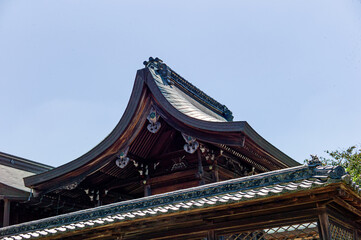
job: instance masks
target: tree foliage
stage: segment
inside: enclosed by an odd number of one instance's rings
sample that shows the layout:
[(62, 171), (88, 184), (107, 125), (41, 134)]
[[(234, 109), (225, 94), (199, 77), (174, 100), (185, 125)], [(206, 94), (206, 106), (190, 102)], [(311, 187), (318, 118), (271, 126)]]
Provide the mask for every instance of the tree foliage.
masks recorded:
[(345, 168), (347, 172), (351, 175), (352, 179), (358, 184), (361, 184), (361, 148), (360, 148), (356, 146), (352, 146), (344, 150), (329, 151), (325, 151), (328, 155), (329, 153), (330, 158), (320, 157), (321, 162), (326, 165), (341, 166)]

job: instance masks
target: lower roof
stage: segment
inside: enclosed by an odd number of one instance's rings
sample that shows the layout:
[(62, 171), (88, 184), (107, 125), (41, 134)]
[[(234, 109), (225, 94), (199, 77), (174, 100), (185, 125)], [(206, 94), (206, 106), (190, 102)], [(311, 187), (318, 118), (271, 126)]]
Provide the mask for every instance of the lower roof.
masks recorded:
[[(30, 192), (30, 189), (24, 186), (23, 179), (24, 178), (29, 176), (34, 175), (34, 173), (6, 166), (2, 165), (0, 165), (0, 184), (3, 184), (16, 189), (28, 192)], [(1, 189), (0, 191), (0, 196), (1, 194)]]
[(12, 168), (21, 170), (32, 173), (37, 174), (48, 171), (54, 168), (54, 167), (48, 165), (33, 161), (20, 157), (15, 156), (7, 153), (1, 152), (0, 153), (0, 165), (7, 166)]
[(9, 154), (0, 152), (0, 185), (3, 185), (0, 189), (0, 197), (2, 196), (5, 198), (17, 197), (26, 195), (26, 196), (30, 195), (27, 193), (30, 192), (30, 188), (24, 186), (23, 178), (27, 177), (53, 169), (53, 167), (43, 164)]
[[(220, 205), (224, 205), (281, 195), (298, 192), (306, 191), (327, 186), (334, 183), (341, 183), (349, 178), (342, 167), (325, 167), (317, 165), (301, 166), (264, 173), (196, 187), (138, 199), (116, 203), (94, 208), (48, 218), (7, 227), (0, 229), (0, 240), (27, 239), (34, 239), (53, 236), (60, 236), (65, 233), (74, 232), (101, 226), (105, 227), (116, 222), (128, 221), (132, 221), (136, 219), (149, 218), (159, 215), (165, 215), (180, 212), (185, 212), (203, 208), (210, 208)], [(354, 192), (360, 196), (360, 191), (356, 185)]]

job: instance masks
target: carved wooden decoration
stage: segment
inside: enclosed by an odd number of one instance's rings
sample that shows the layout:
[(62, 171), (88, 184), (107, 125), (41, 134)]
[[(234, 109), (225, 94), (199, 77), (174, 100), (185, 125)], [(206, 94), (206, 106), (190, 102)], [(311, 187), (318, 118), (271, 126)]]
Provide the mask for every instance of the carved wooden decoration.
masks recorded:
[(216, 158), (214, 150), (211, 150), (202, 144), (200, 144), (199, 148), (201, 152), (208, 164), (213, 164), (214, 160), (215, 162), (215, 156)]
[(171, 171), (176, 171), (178, 170), (187, 168), (187, 165), (185, 161), (182, 160), (186, 157), (185, 156), (181, 156), (183, 157), (179, 157), (177, 160), (173, 160), (174, 164), (172, 166)]

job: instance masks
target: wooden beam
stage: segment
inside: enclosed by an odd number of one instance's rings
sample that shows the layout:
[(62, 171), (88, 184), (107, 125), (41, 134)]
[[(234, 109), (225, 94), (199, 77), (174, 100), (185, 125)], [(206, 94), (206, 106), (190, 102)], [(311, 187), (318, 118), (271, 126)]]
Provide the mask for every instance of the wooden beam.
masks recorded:
[(348, 203), (344, 200), (338, 197), (335, 197), (334, 199), (335, 203), (336, 203), (345, 208), (351, 212), (352, 212), (360, 217), (361, 217), (361, 211), (354, 207), (352, 205)]
[(9, 226), (10, 224), (10, 207), (11, 203), (9, 199), (4, 199), (4, 206), (3, 223), (3, 227)]
[(159, 156), (155, 157), (154, 157), (148, 161), (150, 161), (154, 162), (159, 161), (168, 160), (173, 159), (184, 156), (185, 155), (189, 155), (189, 153), (185, 152), (184, 149), (180, 149), (182, 150), (178, 150), (171, 152), (169, 152)]
[(235, 172), (233, 172), (219, 165), (217, 165), (218, 173), (218, 179), (219, 177), (223, 180), (233, 179), (235, 178), (242, 177), (242, 176)]
[(151, 186), (158, 185), (166, 183), (168, 183), (171, 181), (178, 181), (181, 179), (189, 179), (187, 180), (194, 179), (198, 179), (196, 176), (197, 170), (195, 169), (191, 169), (187, 170), (170, 173), (165, 175), (154, 177), (149, 178), (149, 180), (148, 181)]
[(321, 235), (323, 240), (330, 240), (331, 238), (330, 230), (329, 227), (330, 225), (328, 215), (326, 209), (326, 207), (322, 206), (323, 207), (318, 207), (319, 213), (318, 215), (319, 225), (321, 231)]
[(152, 187), (152, 195), (164, 193), (178, 190), (183, 189), (189, 188), (191, 187), (195, 187), (199, 185), (199, 180), (196, 180), (192, 181), (188, 181), (176, 184), (177, 183), (166, 186), (160, 187)]
[(204, 172), (202, 164), (202, 155), (200, 150), (198, 147), (197, 151), (198, 165), (198, 173), (197, 173), (200, 179), (199, 184), (200, 185), (204, 185), (205, 183), (203, 178)]
[(125, 179), (118, 179), (120, 178), (115, 179), (107, 184), (103, 186), (103, 188), (109, 190), (109, 191), (115, 189), (124, 187), (135, 182), (138, 182), (140, 180), (139, 173), (138, 176)]

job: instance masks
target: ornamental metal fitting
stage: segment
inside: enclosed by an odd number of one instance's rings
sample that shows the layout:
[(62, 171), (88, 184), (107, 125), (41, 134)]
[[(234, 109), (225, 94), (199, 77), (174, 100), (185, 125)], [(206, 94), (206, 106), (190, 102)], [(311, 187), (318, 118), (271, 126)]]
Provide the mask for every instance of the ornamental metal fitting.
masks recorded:
[(199, 144), (196, 140), (196, 138), (190, 136), (183, 133), (182, 134), (182, 135), (184, 139), (186, 142), (186, 144), (184, 146), (184, 150), (189, 153), (192, 154), (198, 149), (199, 145)]
[(154, 59), (152, 56), (151, 58), (150, 56), (149, 61), (144, 61), (143, 63), (146, 67), (154, 69), (156, 73), (160, 75), (163, 80), (164, 81), (169, 84), (171, 84), (170, 77), (170, 73), (171, 73), (169, 68), (162, 60), (157, 57)]
[(156, 110), (152, 107), (148, 116), (147, 117), (149, 123), (147, 127), (147, 128), (151, 133), (155, 133), (158, 132), (161, 126), (161, 124), (162, 123), (158, 122), (160, 116), (157, 114)]
[(146, 176), (150, 175), (149, 174), (149, 172), (148, 165), (141, 164), (139, 168), (138, 169), (139, 174), (141, 177)]
[(120, 153), (117, 160), (116, 159), (116, 164), (118, 167), (123, 169), (124, 168), (128, 165), (130, 159), (127, 156), (128, 151), (129, 149), (129, 145), (127, 148), (120, 152)]

